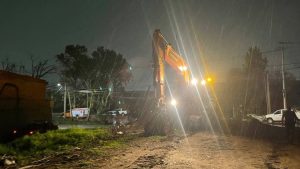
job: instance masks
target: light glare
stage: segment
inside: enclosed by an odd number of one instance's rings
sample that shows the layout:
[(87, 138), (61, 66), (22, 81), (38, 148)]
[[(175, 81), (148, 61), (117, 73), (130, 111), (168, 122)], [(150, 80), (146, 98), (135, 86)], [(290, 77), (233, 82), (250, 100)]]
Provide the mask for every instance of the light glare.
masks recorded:
[(177, 102), (175, 99), (172, 99), (171, 101), (171, 105), (176, 106)]
[(197, 79), (193, 78), (191, 81), (192, 85), (197, 85), (198, 81)]

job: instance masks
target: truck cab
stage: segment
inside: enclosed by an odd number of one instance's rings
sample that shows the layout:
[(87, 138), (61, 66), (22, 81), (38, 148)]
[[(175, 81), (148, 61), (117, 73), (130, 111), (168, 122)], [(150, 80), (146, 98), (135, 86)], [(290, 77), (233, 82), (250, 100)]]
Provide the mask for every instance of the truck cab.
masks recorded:
[[(282, 122), (282, 118), (283, 114), (286, 110), (287, 109), (280, 109), (278, 110), (277, 110), (272, 113), (265, 115), (265, 118), (269, 124), (275, 123), (276, 122), (280, 122), (280, 123)], [(300, 119), (300, 113), (299, 111), (295, 111), (297, 118)]]

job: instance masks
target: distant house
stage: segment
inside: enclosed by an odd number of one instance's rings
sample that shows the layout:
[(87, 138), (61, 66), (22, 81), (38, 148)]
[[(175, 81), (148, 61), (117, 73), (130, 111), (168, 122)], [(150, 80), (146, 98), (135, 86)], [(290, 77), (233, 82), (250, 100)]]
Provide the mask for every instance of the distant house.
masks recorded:
[(51, 118), (50, 101), (45, 99), (46, 95), (46, 88), (47, 82), (43, 80), (34, 78), (30, 76), (18, 74), (0, 70), (0, 131), (0, 135), (5, 132), (12, 130), (15, 128), (21, 128), (30, 124), (39, 123), (50, 122)]

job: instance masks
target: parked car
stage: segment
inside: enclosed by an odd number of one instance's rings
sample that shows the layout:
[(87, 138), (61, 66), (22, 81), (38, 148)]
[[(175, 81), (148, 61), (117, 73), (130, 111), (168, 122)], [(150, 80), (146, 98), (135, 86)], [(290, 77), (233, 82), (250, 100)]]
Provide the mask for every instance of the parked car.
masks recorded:
[[(284, 109), (280, 109), (278, 110), (277, 110), (270, 114), (265, 115), (265, 120), (270, 124), (271, 124), (275, 122), (280, 122), (280, 123), (282, 122), (282, 118), (284, 111), (287, 111)], [(296, 116), (297, 114), (298, 119), (300, 119), (300, 111), (296, 111)]]
[(119, 115), (117, 114), (121, 115), (123, 114), (126, 115), (127, 114), (127, 110), (123, 110), (122, 108), (118, 108), (118, 109), (108, 111), (108, 112), (105, 113), (108, 114), (114, 114)]
[(119, 119), (116, 117), (121, 116), (126, 116), (126, 120), (127, 118), (127, 110), (123, 110), (122, 108), (118, 108), (118, 109), (111, 110), (104, 113), (100, 115), (104, 116), (103, 117), (104, 123), (107, 124), (113, 124), (114, 120)]

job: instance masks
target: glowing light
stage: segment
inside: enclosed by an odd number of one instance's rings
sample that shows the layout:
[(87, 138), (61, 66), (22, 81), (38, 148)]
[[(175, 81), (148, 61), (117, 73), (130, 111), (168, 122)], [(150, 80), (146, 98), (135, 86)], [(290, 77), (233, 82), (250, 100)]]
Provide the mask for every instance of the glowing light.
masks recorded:
[(13, 134), (16, 134), (18, 132), (15, 130), (13, 130)]
[(183, 71), (183, 67), (181, 66), (179, 66), (179, 70), (182, 71)]
[(206, 85), (206, 81), (203, 79), (201, 82), (202, 85)]
[(29, 134), (32, 135), (33, 133), (33, 131), (30, 131)]
[(197, 79), (193, 78), (191, 81), (192, 86), (193, 85), (197, 85), (198, 81)]
[(171, 105), (176, 106), (177, 105), (177, 101), (174, 99), (171, 100)]
[(61, 87), (61, 84), (59, 83), (56, 85), (59, 87)]
[(180, 71), (186, 71), (187, 69), (187, 67), (185, 66), (180, 66), (178, 67)]
[(208, 77), (210, 78), (207, 78), (207, 81), (210, 82), (212, 81), (212, 78)]

